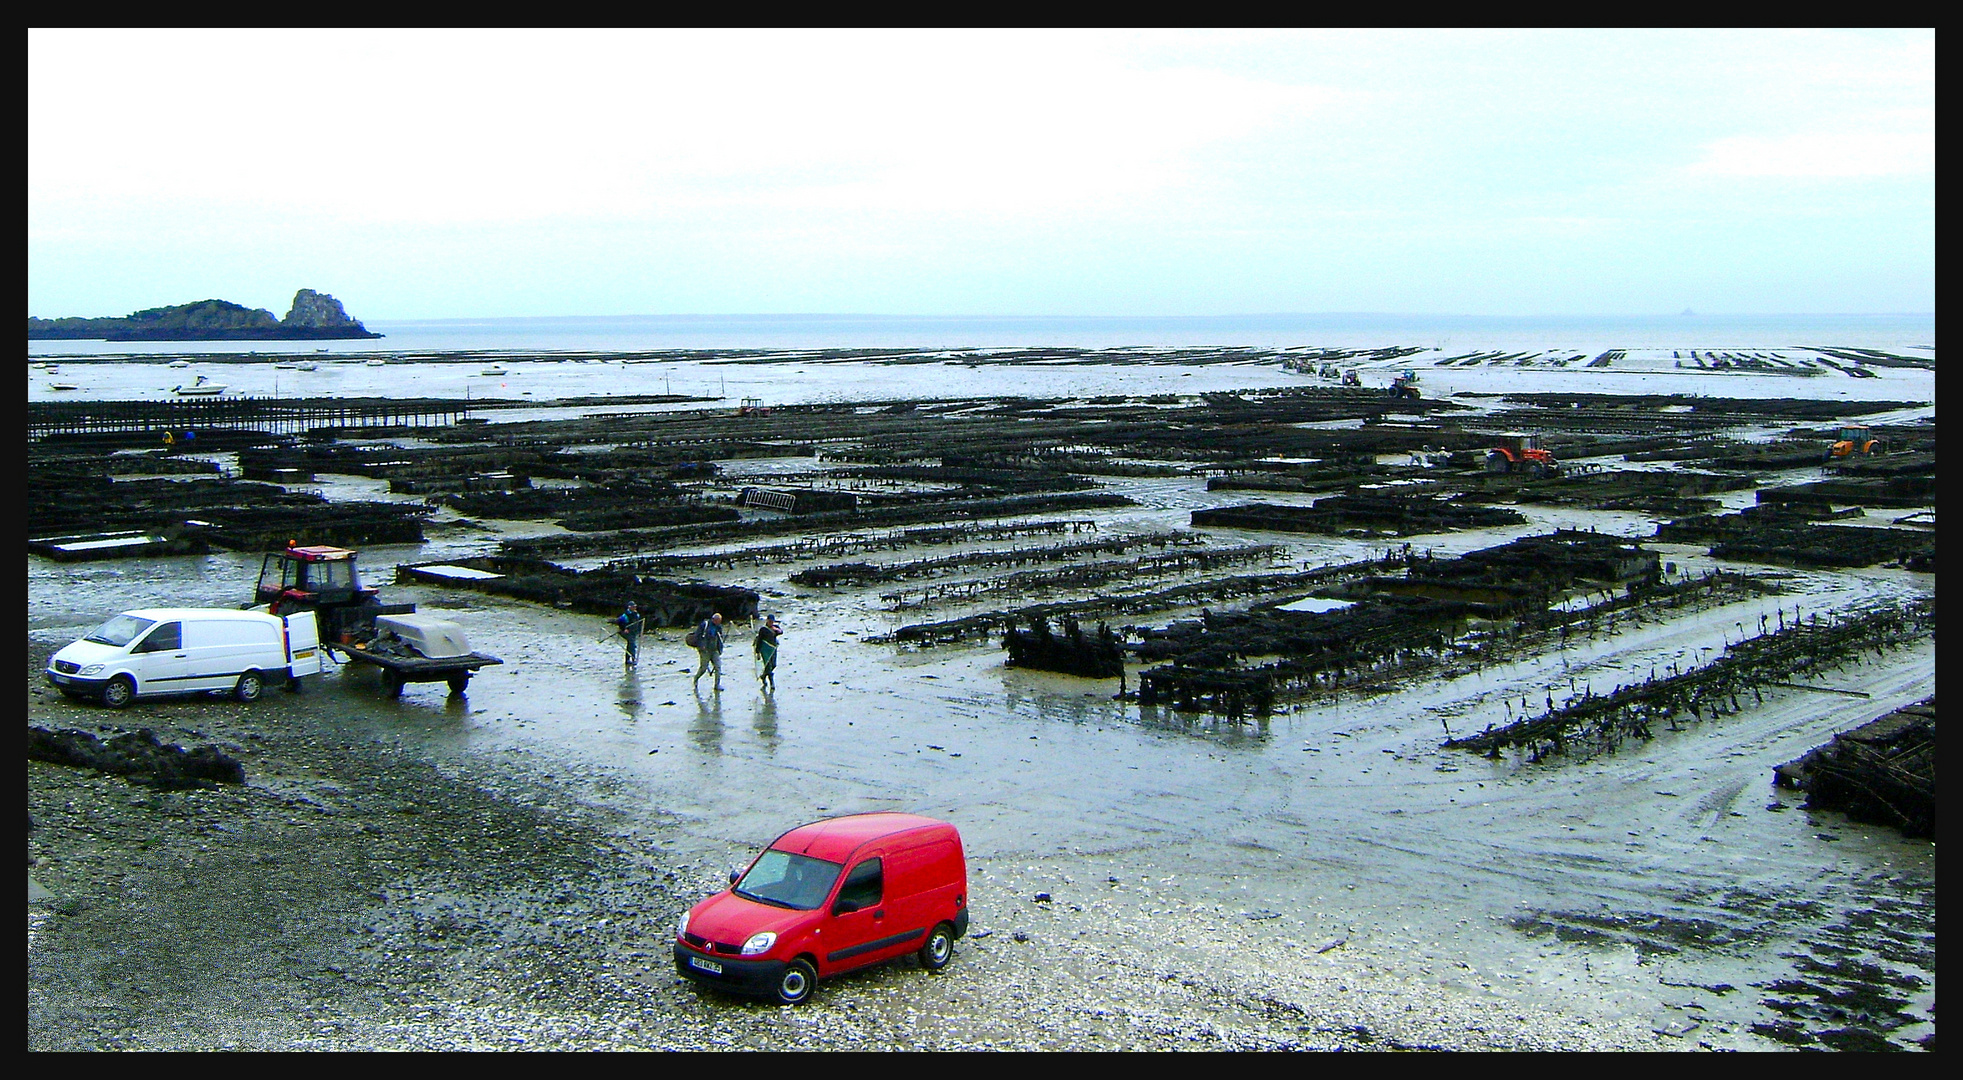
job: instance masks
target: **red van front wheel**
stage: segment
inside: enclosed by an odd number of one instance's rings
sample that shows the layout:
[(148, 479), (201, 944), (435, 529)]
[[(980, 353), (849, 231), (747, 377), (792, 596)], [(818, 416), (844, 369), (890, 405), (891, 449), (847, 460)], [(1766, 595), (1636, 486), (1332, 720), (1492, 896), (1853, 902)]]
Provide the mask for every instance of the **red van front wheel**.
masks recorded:
[(797, 1005), (809, 999), (815, 984), (815, 970), (809, 962), (800, 959), (792, 961), (780, 976), (776, 988), (776, 996), (780, 1003), (787, 1005)]
[(930, 971), (939, 971), (951, 961), (954, 936), (953, 926), (942, 922), (932, 930), (917, 955), (923, 967)]

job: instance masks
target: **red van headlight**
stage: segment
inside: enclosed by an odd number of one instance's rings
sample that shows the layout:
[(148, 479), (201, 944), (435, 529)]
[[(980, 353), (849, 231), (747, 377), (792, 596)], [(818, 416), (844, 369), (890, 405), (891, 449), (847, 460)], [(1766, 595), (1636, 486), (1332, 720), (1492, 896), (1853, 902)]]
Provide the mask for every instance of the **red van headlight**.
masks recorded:
[(741, 949), (742, 955), (749, 956), (760, 955), (769, 951), (775, 944), (778, 936), (772, 932), (759, 932), (748, 939)]

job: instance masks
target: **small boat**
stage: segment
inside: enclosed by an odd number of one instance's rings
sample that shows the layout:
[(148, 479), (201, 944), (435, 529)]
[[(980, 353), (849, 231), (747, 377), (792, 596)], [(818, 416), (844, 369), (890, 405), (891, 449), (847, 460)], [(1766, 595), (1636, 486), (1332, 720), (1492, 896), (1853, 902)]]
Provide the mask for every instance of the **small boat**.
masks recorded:
[(215, 396), (223, 394), (228, 387), (224, 384), (210, 383), (207, 376), (199, 375), (191, 386), (178, 386), (173, 388), (173, 393), (183, 396)]
[(378, 358), (372, 358), (364, 361), (364, 366), (375, 367), (385, 366), (385, 361)]
[(318, 364), (314, 362), (307, 362), (291, 365), (294, 369), (302, 371), (312, 371), (317, 370)]
[(181, 359), (170, 362), (167, 366), (171, 368), (178, 369), (187, 368), (191, 366), (190, 361)]
[(48, 389), (52, 391), (66, 391), (80, 389), (77, 384), (62, 382), (53, 382), (48, 384)]
[(276, 363), (272, 366), (276, 369), (296, 369), (299, 365), (292, 363)]
[(479, 375), (488, 376), (504, 376), (508, 374), (508, 370), (500, 366), (492, 366), (481, 370)]

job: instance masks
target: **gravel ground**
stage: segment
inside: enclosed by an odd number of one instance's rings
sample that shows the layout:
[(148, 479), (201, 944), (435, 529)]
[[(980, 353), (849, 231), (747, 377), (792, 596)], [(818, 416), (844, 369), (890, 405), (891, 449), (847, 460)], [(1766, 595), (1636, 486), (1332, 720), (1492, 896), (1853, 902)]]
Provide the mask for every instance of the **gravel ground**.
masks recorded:
[(30, 649), (29, 723), (106, 732), (142, 723), (180, 745), (215, 744), (246, 763), (246, 786), (156, 793), (111, 775), (29, 761), (30, 860), (28, 1044), (31, 1049), (865, 1048), (1138, 1049), (1692, 1049), (1639, 1025), (1527, 1007), (1467, 985), (1459, 991), (1397, 975), (1343, 940), (1285, 918), (1195, 902), (1164, 881), (1118, 880), (1088, 861), (972, 865), (975, 926), (947, 971), (931, 976), (909, 958), (825, 983), (811, 1004), (791, 1009), (703, 993), (675, 977), (668, 948), (675, 914), (718, 885), (721, 868), (666, 848), (676, 837), (662, 821), (635, 821), (567, 794), (568, 784), (495, 761), (463, 767), (434, 760), (345, 715), (345, 699), (278, 694), (254, 707), (200, 698), (141, 705), (125, 715), (68, 702), (39, 684), (46, 648)]

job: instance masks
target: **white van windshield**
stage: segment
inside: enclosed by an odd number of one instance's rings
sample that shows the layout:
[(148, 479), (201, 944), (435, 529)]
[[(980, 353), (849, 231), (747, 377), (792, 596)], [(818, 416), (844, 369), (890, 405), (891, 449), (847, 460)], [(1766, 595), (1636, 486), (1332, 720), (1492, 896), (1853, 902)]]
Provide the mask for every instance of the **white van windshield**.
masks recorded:
[(154, 621), (122, 613), (93, 629), (83, 640), (117, 647), (126, 646), (153, 625)]
[(735, 894), (747, 899), (798, 910), (814, 910), (824, 903), (842, 868), (840, 864), (772, 849), (765, 852), (733, 888)]

